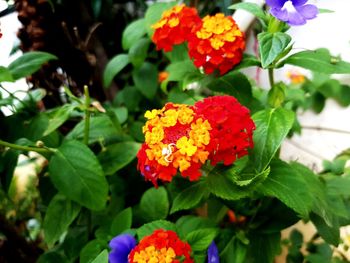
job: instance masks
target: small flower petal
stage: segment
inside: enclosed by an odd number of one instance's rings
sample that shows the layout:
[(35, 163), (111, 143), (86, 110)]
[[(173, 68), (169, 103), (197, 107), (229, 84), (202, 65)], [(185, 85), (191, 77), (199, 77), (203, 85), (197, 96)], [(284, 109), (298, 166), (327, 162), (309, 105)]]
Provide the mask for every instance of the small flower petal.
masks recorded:
[(293, 12), (288, 14), (288, 24), (291, 25), (295, 26), (302, 25), (306, 24), (306, 19), (299, 13), (297, 12)]
[(288, 21), (289, 14), (288, 14), (287, 10), (284, 9), (272, 8), (270, 11), (273, 16), (282, 21)]
[(319, 12), (317, 7), (313, 5), (306, 5), (302, 6), (297, 6), (295, 7), (298, 12), (306, 19), (312, 19), (316, 17)]
[(117, 236), (110, 241), (109, 245), (112, 249), (112, 250), (109, 255), (109, 263), (128, 263), (128, 256), (131, 251), (136, 245), (136, 241), (134, 237), (129, 234), (122, 234)]
[(295, 7), (304, 5), (308, 0), (291, 0), (293, 5), (294, 7), (295, 5)]
[(208, 263), (220, 263), (220, 261), (218, 249), (214, 241), (213, 241), (209, 247), (208, 250)]
[(272, 8), (282, 8), (284, 6), (285, 2), (289, 1), (287, 0), (266, 0), (266, 4)]

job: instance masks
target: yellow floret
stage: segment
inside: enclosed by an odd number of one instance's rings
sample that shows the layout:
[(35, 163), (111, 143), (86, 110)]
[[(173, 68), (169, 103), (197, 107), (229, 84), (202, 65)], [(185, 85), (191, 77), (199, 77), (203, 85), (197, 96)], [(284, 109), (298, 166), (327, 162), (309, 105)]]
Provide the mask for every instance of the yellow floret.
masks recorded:
[(176, 17), (169, 19), (168, 23), (170, 27), (175, 27), (179, 24), (180, 20)]
[(134, 254), (133, 262), (140, 263), (172, 263), (176, 256), (175, 252), (173, 248), (162, 248), (161, 250), (157, 250), (154, 246), (149, 246), (143, 250)]
[(178, 112), (174, 109), (169, 109), (171, 110), (167, 110), (164, 114), (164, 115), (165, 116), (160, 119), (162, 124), (164, 127), (168, 127), (175, 126), (177, 121), (178, 116)]
[(186, 154), (187, 156), (191, 156), (196, 152), (197, 148), (194, 144), (193, 146), (193, 141), (192, 139), (188, 139), (186, 136), (182, 136), (176, 143), (176, 146), (181, 154)]
[(187, 107), (181, 107), (178, 113), (178, 121), (183, 125), (191, 123), (193, 119), (193, 114), (194, 114), (193, 110)]
[(164, 132), (162, 128), (163, 127), (153, 127), (151, 132), (146, 132), (145, 137), (145, 141), (148, 145), (153, 144), (154, 144), (158, 143), (162, 141), (164, 137)]

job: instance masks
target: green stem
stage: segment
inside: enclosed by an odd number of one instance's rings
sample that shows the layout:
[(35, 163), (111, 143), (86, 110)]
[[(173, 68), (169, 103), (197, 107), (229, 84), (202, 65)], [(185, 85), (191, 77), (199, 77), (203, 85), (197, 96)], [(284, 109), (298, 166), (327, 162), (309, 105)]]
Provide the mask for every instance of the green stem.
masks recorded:
[(28, 107), (28, 106), (25, 102), (18, 98), (12, 93), (9, 91), (4, 87), (2, 87), (4, 86), (0, 84), (0, 88), (6, 92), (7, 93), (8, 93), (11, 98), (20, 102), (24, 107)]
[(90, 121), (90, 109), (89, 111), (90, 103), (90, 97), (89, 93), (88, 86), (84, 86), (85, 104), (85, 118), (84, 135), (84, 141), (83, 139), (84, 144), (88, 145), (89, 139)]
[(51, 153), (56, 151), (56, 149), (49, 148), (45, 147), (46, 148), (36, 147), (24, 146), (11, 143), (0, 140), (0, 145), (14, 149), (24, 151), (31, 151), (39, 153)]
[(274, 70), (273, 68), (269, 68), (268, 71), (269, 81), (271, 90), (275, 85), (274, 78)]

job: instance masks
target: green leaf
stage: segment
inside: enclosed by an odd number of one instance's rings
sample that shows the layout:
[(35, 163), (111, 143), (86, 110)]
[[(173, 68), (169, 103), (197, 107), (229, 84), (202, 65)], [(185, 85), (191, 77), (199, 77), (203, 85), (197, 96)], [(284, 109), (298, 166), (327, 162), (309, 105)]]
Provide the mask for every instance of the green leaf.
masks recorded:
[(103, 84), (105, 88), (108, 88), (111, 84), (115, 76), (129, 64), (129, 56), (126, 54), (119, 54), (112, 58), (107, 64), (103, 74)]
[(197, 229), (187, 234), (186, 239), (193, 251), (200, 251), (207, 250), (207, 249), (214, 239), (217, 234), (217, 230), (215, 229)]
[(140, 240), (146, 236), (151, 235), (154, 231), (158, 229), (171, 230), (176, 232), (176, 225), (171, 222), (164, 220), (159, 220), (155, 221), (145, 224), (139, 228), (137, 230), (138, 239)]
[(140, 19), (131, 23), (127, 26), (123, 32), (122, 37), (122, 46), (124, 50), (128, 50), (129, 49), (139, 40), (146, 34), (145, 19)]
[(215, 222), (207, 218), (194, 216), (192, 215), (185, 215), (187, 216), (183, 216), (176, 221), (177, 232), (180, 236), (181, 238), (185, 238), (187, 234), (195, 230), (205, 228), (215, 228), (216, 226)]
[(240, 63), (236, 66), (235, 65), (234, 70), (237, 70), (245, 68), (254, 66), (261, 67), (261, 63), (259, 59), (254, 55), (248, 54), (243, 54), (243, 58)]
[(156, 93), (158, 86), (158, 71), (156, 66), (148, 62), (144, 62), (141, 66), (140, 68), (135, 68), (132, 74), (132, 77), (136, 87), (144, 96), (150, 100), (152, 100), (154, 97)]
[(291, 41), (291, 37), (288, 34), (280, 32), (272, 33), (267, 32), (263, 32), (259, 34), (258, 33), (259, 51), (261, 59), (261, 63), (263, 68), (266, 68), (272, 64), (288, 46)]
[(247, 250), (248, 249), (247, 245), (243, 244), (238, 238), (234, 237), (230, 240), (230, 241), (225, 247), (220, 254), (220, 258), (225, 262), (240, 263), (244, 263), (246, 258)]
[(53, 245), (62, 235), (67, 230), (69, 226), (74, 220), (77, 216), (79, 212), (81, 207), (79, 205), (60, 194), (58, 194), (53, 197), (47, 209), (43, 224), (43, 227), (45, 235), (45, 240), (49, 245)]
[(328, 74), (350, 74), (350, 63), (341, 60), (341, 59), (331, 56), (329, 50), (325, 49), (318, 49), (313, 51), (304, 51), (296, 53), (290, 56), (284, 60), (281, 64), (289, 64), (302, 67), (316, 72)]
[(8, 192), (13, 178), (14, 172), (18, 162), (19, 154), (20, 152), (16, 150), (9, 149), (0, 155), (0, 185), (1, 189), (5, 191), (6, 193)]
[(230, 95), (235, 97), (242, 104), (250, 109), (257, 108), (259, 103), (252, 95), (252, 86), (250, 82), (246, 76), (240, 72), (235, 71), (220, 77), (216, 78), (207, 85), (209, 89), (218, 92)]
[[(93, 117), (90, 118), (89, 141), (89, 144), (96, 143), (94, 142), (104, 141), (108, 138), (121, 137), (120, 133), (113, 123), (109, 117), (105, 115)], [(84, 136), (85, 121), (82, 120), (67, 134), (66, 139), (73, 139), (82, 141)]]
[(174, 62), (170, 64), (166, 67), (165, 71), (169, 73), (169, 75), (166, 81), (182, 81), (185, 77), (187, 75), (190, 73), (194, 73), (199, 71), (198, 70), (194, 65), (193, 62), (189, 60), (184, 60), (186, 61), (182, 61)]
[(119, 143), (113, 144), (107, 146), (98, 156), (98, 158), (106, 175), (111, 175), (113, 174), (127, 165), (133, 160), (134, 160), (139, 150), (141, 145), (135, 142), (123, 142)]
[(150, 6), (147, 10), (145, 14), (145, 22), (146, 30), (148, 34), (151, 37), (153, 35), (153, 31), (154, 31), (151, 26), (157, 22), (159, 19), (160, 21), (163, 12), (169, 9), (177, 3), (174, 0), (173, 2), (167, 3), (155, 3)]
[[(80, 258), (79, 262), (82, 263), (86, 263), (95, 262), (96, 260), (103, 252), (101, 254), (101, 252), (106, 246), (107, 245), (105, 241), (96, 239), (87, 243), (82, 249), (80, 253)], [(99, 262), (103, 262), (107, 263), (109, 261), (96, 261)]]
[(185, 189), (175, 197), (170, 213), (174, 213), (180, 210), (183, 210), (192, 208), (199, 204), (199, 203), (203, 198), (209, 194), (208, 191), (207, 185), (203, 182), (198, 182), (189, 187)]
[(0, 83), (3, 82), (12, 82), (14, 81), (11, 73), (8, 69), (2, 66), (0, 66)]
[(328, 208), (332, 206), (329, 202), (327, 196), (326, 188), (325, 184), (321, 181), (319, 177), (312, 172), (311, 170), (297, 162), (294, 162), (290, 164), (294, 170), (298, 172), (305, 181), (313, 200), (312, 203), (312, 212), (318, 215), (323, 218), (328, 225), (332, 225), (337, 222), (334, 221), (334, 217), (332, 213), (331, 209)]
[(339, 225), (329, 226), (322, 217), (313, 213), (309, 216), (312, 222), (316, 227), (317, 231), (320, 235), (326, 242), (335, 246), (338, 246), (340, 241), (340, 234)]
[(281, 108), (276, 109), (269, 109), (257, 112), (252, 116), (254, 123), (255, 121), (256, 129), (253, 134), (254, 148), (251, 156), (254, 163), (255, 163), (258, 171), (264, 171), (279, 148), (281, 144), (287, 135), (289, 131), (292, 127), (294, 122), (294, 112)]
[(90, 149), (85, 145), (77, 141), (67, 141), (61, 145), (52, 157), (49, 163), (49, 171), (51, 180), (57, 189), (69, 198), (92, 210), (99, 210), (103, 209), (107, 200), (108, 190), (108, 184), (104, 176), (103, 171), (96, 157)]
[(239, 187), (228, 178), (225, 173), (225, 168), (219, 168), (218, 167), (211, 170), (207, 178), (208, 188), (211, 192), (213, 194), (223, 199), (230, 200), (237, 200), (245, 197), (249, 195), (252, 189), (248, 188)]
[(244, 2), (243, 3), (239, 3), (229, 6), (228, 9), (241, 9), (246, 11), (250, 13), (263, 20), (266, 20), (267, 18), (266, 14), (260, 6), (254, 3)]
[(178, 62), (182, 61), (189, 60), (187, 44), (186, 43), (182, 43), (184, 44), (174, 45), (172, 51), (166, 52), (165, 51), (165, 56), (169, 59), (171, 63)]
[(131, 63), (132, 63), (134, 67), (140, 67), (143, 63), (147, 56), (147, 52), (151, 42), (150, 41), (149, 39), (143, 38), (142, 38), (132, 45), (129, 51), (129, 59)]
[(57, 252), (53, 251), (49, 251), (41, 255), (40, 256), (37, 261), (37, 263), (69, 263), (70, 261), (64, 256)]
[(246, 262), (257, 263), (270, 263), (274, 261), (275, 256), (279, 254), (281, 251), (281, 234), (279, 233), (273, 233), (275, 234), (265, 235), (254, 235), (249, 238), (250, 242), (248, 248), (248, 252), (247, 254), (250, 260), (246, 260)]
[(270, 174), (267, 178), (262, 184), (258, 186), (258, 191), (265, 195), (269, 196), (273, 196), (277, 198), (304, 218), (308, 218), (309, 213), (311, 212), (313, 199), (310, 192), (307, 184), (303, 177), (303, 175), (294, 170), (293, 167), (284, 162), (280, 160), (276, 160), (271, 163), (271, 170)]
[(102, 251), (91, 263), (108, 263), (108, 253), (107, 249), (106, 249)]
[(286, 86), (284, 83), (281, 82), (276, 84), (269, 90), (268, 95), (268, 102), (271, 107), (276, 108), (281, 106), (285, 100), (286, 94), (285, 96)]
[(130, 229), (132, 225), (132, 209), (129, 207), (120, 212), (113, 220), (111, 225), (111, 229), (110, 233), (112, 236), (116, 236), (120, 234), (124, 231)]
[(169, 204), (168, 195), (166, 190), (164, 187), (154, 188), (153, 187), (144, 192), (144, 193), (141, 198), (140, 205), (141, 210), (143, 215), (147, 221), (150, 221), (158, 219), (164, 219), (167, 217), (169, 209)]
[(63, 248), (64, 252), (64, 253), (70, 261), (71, 262), (75, 262), (84, 246), (88, 243), (89, 239), (88, 238), (88, 234), (86, 230), (86, 226), (74, 226), (69, 229), (63, 243), (61, 246)]
[(68, 104), (66, 104), (64, 105), (49, 112), (48, 111), (49, 121), (48, 125), (43, 135), (44, 136), (46, 136), (57, 129), (58, 128), (69, 118), (71, 113), (72, 113), (76, 106), (74, 105)]
[(326, 13), (334, 13), (335, 11), (327, 9), (318, 8), (319, 14)]
[(12, 75), (14, 80), (18, 80), (19, 79), (30, 75), (34, 73), (41, 68), (42, 65), (51, 60), (57, 60), (57, 57), (54, 55), (46, 52), (36, 51), (31, 51), (33, 52), (29, 52), (25, 53), (14, 61), (8, 66), (8, 70), (10, 71)]

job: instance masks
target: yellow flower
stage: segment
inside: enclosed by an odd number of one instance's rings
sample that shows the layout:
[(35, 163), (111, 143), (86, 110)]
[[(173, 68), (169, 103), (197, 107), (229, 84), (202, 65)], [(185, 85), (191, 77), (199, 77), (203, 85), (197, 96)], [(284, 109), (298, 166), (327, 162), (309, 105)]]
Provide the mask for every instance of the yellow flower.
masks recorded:
[(211, 130), (211, 128), (210, 124), (206, 119), (203, 123), (203, 121), (201, 118), (196, 120), (196, 123), (192, 123), (191, 126), (191, 130), (189, 134), (191, 139), (193, 140), (195, 145), (199, 147), (203, 146), (204, 145), (208, 145), (210, 141), (210, 135), (209, 130)]
[(189, 139), (185, 136), (183, 136), (176, 142), (176, 146), (181, 154), (186, 154), (187, 156), (191, 156), (197, 151), (197, 147), (194, 145), (193, 144), (193, 140)]
[(155, 109), (151, 110), (153, 111), (148, 111), (150, 110), (146, 111), (146, 113), (144, 115), (145, 118), (149, 119), (149, 120), (154, 118), (157, 117), (158, 113), (159, 115), (159, 111)]
[(164, 132), (162, 128), (163, 127), (153, 127), (151, 132), (146, 132), (145, 137), (145, 142), (150, 145), (158, 143), (162, 141), (164, 137)]
[(167, 110), (164, 114), (164, 116), (165, 117), (161, 118), (162, 125), (165, 127), (171, 127), (175, 125), (176, 125), (178, 114), (178, 112), (174, 109), (169, 109), (171, 110)]
[(192, 122), (194, 113), (193, 110), (187, 107), (182, 106), (179, 111), (178, 114), (178, 120), (182, 125), (188, 124)]
[(162, 248), (161, 250), (157, 250), (154, 246), (151, 246), (147, 247), (143, 250), (134, 254), (133, 262), (140, 263), (172, 263), (176, 256), (174, 249), (170, 247), (171, 248)]

